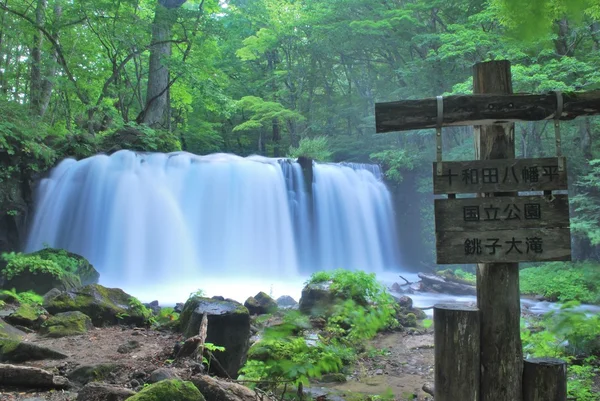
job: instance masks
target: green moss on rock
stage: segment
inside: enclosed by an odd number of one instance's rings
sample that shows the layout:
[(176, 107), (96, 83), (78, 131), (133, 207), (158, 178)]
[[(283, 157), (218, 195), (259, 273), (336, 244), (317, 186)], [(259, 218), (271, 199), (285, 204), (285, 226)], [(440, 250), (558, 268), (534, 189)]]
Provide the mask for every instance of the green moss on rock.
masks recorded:
[(93, 325), (90, 317), (79, 311), (73, 311), (71, 312), (67, 312), (59, 313), (47, 320), (41, 327), (40, 333), (49, 337), (54, 337), (54, 338), (84, 334), (89, 330), (93, 328)]
[(40, 323), (40, 316), (46, 312), (42, 309), (29, 304), (22, 304), (12, 313), (6, 317), (6, 321), (12, 324), (26, 327), (31, 328), (35, 328), (39, 327)]
[(146, 387), (137, 394), (127, 399), (127, 401), (204, 401), (205, 399), (198, 389), (191, 382), (178, 380), (164, 380)]
[(21, 338), (26, 334), (20, 330), (17, 329), (8, 323), (1, 319), (0, 320), (0, 339), (13, 339), (17, 340)]
[(19, 363), (23, 362), (48, 359), (66, 359), (68, 356), (57, 351), (31, 343), (26, 342), (22, 342), (18, 340), (6, 339), (0, 339), (0, 361), (2, 362), (6, 361)]
[(136, 307), (132, 307), (132, 296), (117, 288), (107, 288), (97, 284), (93, 284), (74, 290), (66, 291), (44, 303), (44, 307), (52, 314), (56, 314), (64, 312), (79, 311), (90, 317), (94, 326), (99, 327), (121, 324), (132, 324), (141, 326), (146, 324), (147, 318), (140, 309)]

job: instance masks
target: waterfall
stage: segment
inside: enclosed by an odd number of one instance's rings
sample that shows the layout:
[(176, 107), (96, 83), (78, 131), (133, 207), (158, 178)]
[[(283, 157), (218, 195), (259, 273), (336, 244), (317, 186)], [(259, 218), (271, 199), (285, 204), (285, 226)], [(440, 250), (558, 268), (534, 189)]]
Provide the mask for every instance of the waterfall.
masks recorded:
[(198, 156), (183, 152), (164, 154), (149, 154), (120, 151), (109, 156), (99, 155), (78, 161), (68, 159), (61, 162), (37, 187), (35, 211), (25, 250), (31, 252), (47, 246), (66, 249), (84, 256), (100, 271), (102, 281), (129, 283), (197, 276), (222, 276), (289, 277), (326, 269), (342, 268), (378, 271), (398, 266), (397, 239), (390, 196), (381, 179), (381, 171), (374, 165), (313, 163), (313, 186), (306, 182), (302, 167), (296, 161), (253, 156), (245, 158), (227, 154)]

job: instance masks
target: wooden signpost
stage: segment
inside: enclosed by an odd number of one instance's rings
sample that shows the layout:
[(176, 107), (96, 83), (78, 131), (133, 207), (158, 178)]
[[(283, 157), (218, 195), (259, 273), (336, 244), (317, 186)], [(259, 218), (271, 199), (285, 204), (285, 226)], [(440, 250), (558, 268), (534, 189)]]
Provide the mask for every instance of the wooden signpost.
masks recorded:
[[(477, 263), (477, 308), (467, 312), (480, 314), (476, 326), (465, 319), (449, 324), (449, 317), (466, 315), (467, 311), (457, 308), (454, 314), (448, 307), (434, 309), (434, 326), (436, 342), (436, 400), (468, 399), (478, 401), (523, 401), (542, 401), (547, 400), (530, 394), (548, 394), (541, 387), (553, 387), (549, 381), (566, 381), (565, 375), (555, 376), (546, 369), (529, 369), (523, 383), (523, 355), (520, 337), (520, 304), (518, 262), (571, 260), (571, 252), (568, 195), (552, 192), (568, 190), (566, 161), (561, 152), (560, 120), (570, 120), (580, 116), (600, 114), (600, 91), (563, 94), (559, 92), (538, 95), (513, 93), (509, 61), (493, 61), (474, 65), (474, 94), (418, 100), (409, 100), (375, 104), (376, 132), (436, 128), (437, 161), (433, 165), (433, 193), (448, 196), (435, 200), (437, 264)], [(554, 120), (557, 157), (533, 159), (515, 159), (514, 121)], [(476, 161), (443, 161), (441, 127), (453, 125), (474, 125)], [(480, 337), (480, 368), (474, 370), (472, 349), (463, 344), (476, 344), (471, 336)], [(443, 346), (443, 352), (452, 354), (438, 355), (438, 346)], [(461, 383), (478, 383), (471, 389)], [(456, 194), (472, 194), (458, 199)], [(565, 401), (562, 393), (555, 400)]]

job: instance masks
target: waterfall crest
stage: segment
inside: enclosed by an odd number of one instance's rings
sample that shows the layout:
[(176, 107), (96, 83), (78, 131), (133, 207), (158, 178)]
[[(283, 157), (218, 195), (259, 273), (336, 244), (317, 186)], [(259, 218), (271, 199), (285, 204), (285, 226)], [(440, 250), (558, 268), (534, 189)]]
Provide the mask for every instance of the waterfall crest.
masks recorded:
[(164, 154), (142, 154), (129, 151), (120, 151), (110, 155), (99, 155), (78, 161), (65, 159), (39, 184), (34, 215), (25, 251), (30, 252), (48, 246), (65, 249), (86, 256), (101, 273), (101, 281), (139, 282), (145, 278), (160, 280), (189, 275), (247, 275), (284, 278), (326, 269), (341, 268), (377, 271), (398, 266), (397, 241), (390, 196), (381, 179), (381, 171), (374, 165), (313, 163), (313, 183), (307, 183), (300, 164), (292, 160), (253, 156), (245, 158), (228, 154), (198, 156), (183, 152)]

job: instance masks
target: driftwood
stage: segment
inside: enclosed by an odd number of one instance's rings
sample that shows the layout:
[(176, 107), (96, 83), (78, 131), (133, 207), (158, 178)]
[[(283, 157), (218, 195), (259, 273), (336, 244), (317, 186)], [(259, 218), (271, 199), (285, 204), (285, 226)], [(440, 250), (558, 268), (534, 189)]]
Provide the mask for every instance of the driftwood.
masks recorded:
[(472, 285), (455, 282), (447, 278), (442, 276), (423, 273), (419, 273), (418, 276), (421, 280), (421, 291), (428, 292), (432, 292), (445, 293), (455, 295), (476, 295), (476, 287)]
[[(555, 119), (557, 109), (557, 98), (555, 93), (539, 94), (497, 94), (454, 95), (443, 98), (443, 126), (458, 126), (481, 125), (522, 121), (534, 121)], [(375, 107), (376, 133), (430, 128), (435, 128), (437, 124), (437, 102), (436, 98), (415, 100), (406, 100), (384, 103), (377, 103)], [(571, 120), (577, 117), (596, 115), (600, 114), (600, 91), (569, 93), (562, 93), (564, 105), (559, 120)]]

